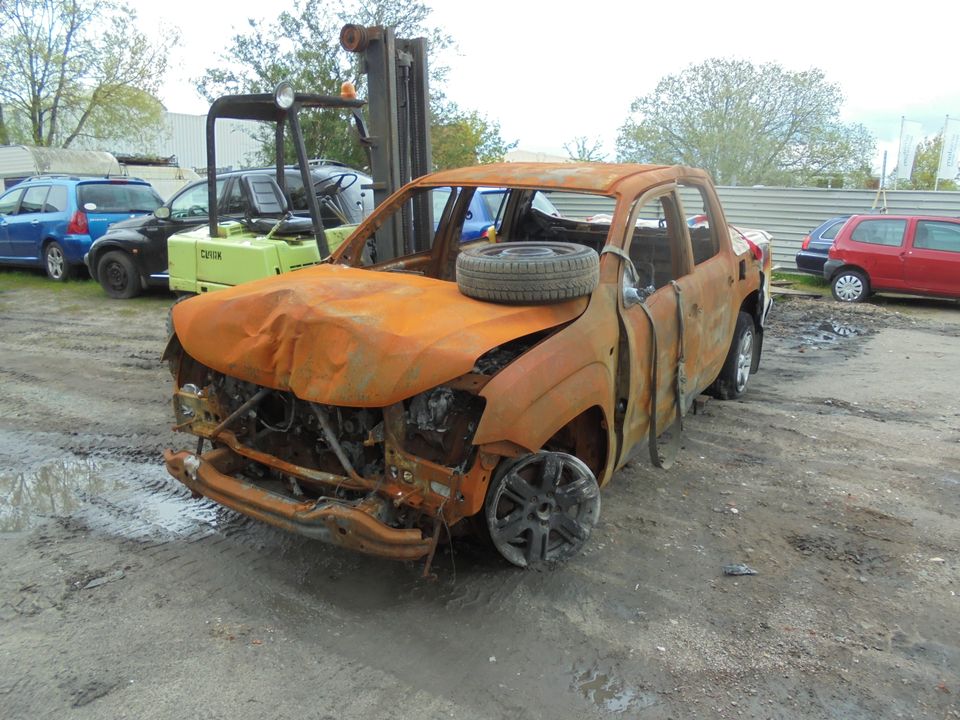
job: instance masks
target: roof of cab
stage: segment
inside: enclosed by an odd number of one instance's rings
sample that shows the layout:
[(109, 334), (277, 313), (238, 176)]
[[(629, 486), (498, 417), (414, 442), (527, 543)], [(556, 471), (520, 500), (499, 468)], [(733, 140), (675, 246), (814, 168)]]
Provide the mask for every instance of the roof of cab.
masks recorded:
[(615, 193), (618, 185), (643, 186), (652, 186), (684, 177), (708, 178), (704, 171), (683, 166), (601, 163), (500, 163), (445, 170), (427, 175), (415, 181), (417, 185), (434, 186), (448, 185), (460, 186), (523, 187), (550, 188), (605, 194)]

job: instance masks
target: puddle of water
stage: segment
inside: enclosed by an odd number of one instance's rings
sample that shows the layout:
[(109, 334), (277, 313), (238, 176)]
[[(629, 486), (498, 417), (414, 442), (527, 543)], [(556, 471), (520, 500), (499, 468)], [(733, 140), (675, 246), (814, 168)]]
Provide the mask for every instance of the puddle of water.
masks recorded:
[(844, 337), (861, 336), (865, 334), (864, 329), (853, 325), (845, 324), (830, 320), (820, 324), (821, 329), (840, 337)]
[(623, 712), (629, 708), (636, 694), (635, 690), (631, 688), (618, 688), (612, 679), (604, 673), (595, 674), (588, 672), (582, 674), (578, 679), (577, 688), (582, 695), (597, 705), (611, 712)]
[(870, 331), (858, 326), (840, 322), (832, 319), (828, 319), (803, 328), (798, 336), (802, 345), (811, 346), (836, 343), (843, 339), (855, 337), (863, 337), (869, 335)]
[(36, 472), (15, 474), (4, 471), (0, 476), (0, 532), (18, 531), (35, 526), (43, 517), (69, 515), (80, 506), (82, 494), (100, 495), (111, 489), (111, 482), (102, 476), (99, 465), (93, 460), (69, 459), (55, 461), (41, 466)]
[(72, 457), (43, 463), (33, 471), (0, 474), (0, 532), (13, 532), (31, 528), (51, 517), (73, 516), (81, 519), (92, 529), (132, 539), (145, 539), (161, 536), (204, 536), (223, 529), (224, 525), (237, 524), (236, 516), (208, 501), (194, 501), (188, 490), (169, 477), (161, 463), (152, 464), (78, 458)]
[(653, 706), (658, 702), (656, 695), (629, 685), (615, 675), (612, 670), (606, 669), (595, 663), (589, 667), (575, 667), (573, 673), (574, 680), (573, 685), (580, 694), (599, 708), (611, 713), (621, 713)]

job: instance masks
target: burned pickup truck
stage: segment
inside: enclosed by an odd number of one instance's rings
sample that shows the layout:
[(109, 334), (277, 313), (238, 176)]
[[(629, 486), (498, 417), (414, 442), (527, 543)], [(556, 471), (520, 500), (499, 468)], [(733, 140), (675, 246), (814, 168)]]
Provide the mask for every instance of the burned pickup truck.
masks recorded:
[[(168, 470), (195, 493), (268, 523), (361, 552), (397, 559), (431, 558), (440, 539), (466, 532), (486, 535), (506, 560), (521, 567), (563, 560), (582, 549), (599, 518), (600, 490), (629, 459), (646, 450), (656, 466), (668, 465), (685, 415), (696, 396), (707, 390), (722, 398), (739, 397), (760, 360), (770, 254), (728, 226), (708, 175), (692, 168), (603, 164), (503, 164), (438, 172), (414, 181), (386, 200), (324, 264), (187, 300), (173, 308), (174, 333), (164, 354), (174, 371), (176, 428), (199, 437), (197, 450), (165, 453)], [(480, 240), (461, 240), (474, 195), (483, 192), (495, 219)], [(607, 214), (601, 222), (560, 216), (586, 204)], [(395, 255), (385, 258), (386, 236), (402, 238)]]

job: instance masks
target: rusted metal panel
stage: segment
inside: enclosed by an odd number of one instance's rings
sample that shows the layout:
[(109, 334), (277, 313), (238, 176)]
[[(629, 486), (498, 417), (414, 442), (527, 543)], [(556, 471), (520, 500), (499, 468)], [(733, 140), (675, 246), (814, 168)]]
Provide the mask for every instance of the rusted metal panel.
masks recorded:
[(572, 190), (602, 194), (612, 194), (616, 192), (636, 192), (637, 187), (650, 187), (688, 173), (702, 174), (702, 171), (691, 168), (649, 165), (599, 163), (501, 163), (441, 171), (424, 177), (414, 182), (420, 186), (485, 186), (496, 187), (505, 186)]
[(516, 360), (493, 378), (480, 394), (489, 400), (474, 441), (480, 444), (509, 441), (530, 451), (536, 450), (561, 427), (589, 407), (599, 404), (606, 417), (612, 417), (619, 332), (616, 320), (617, 287), (609, 282), (594, 292), (588, 310), (561, 333), (551, 336)]
[[(455, 283), (400, 273), (380, 273), (334, 265), (320, 265), (196, 298), (173, 307), (173, 318), (183, 349), (198, 361), (225, 374), (268, 387), (293, 391), (298, 398), (326, 404), (381, 408), (470, 372), (477, 357), (508, 340), (567, 322), (582, 313), (588, 301), (580, 299), (556, 305), (508, 306), (472, 300), (460, 294)], [(429, 307), (429, 322), (422, 314)]]

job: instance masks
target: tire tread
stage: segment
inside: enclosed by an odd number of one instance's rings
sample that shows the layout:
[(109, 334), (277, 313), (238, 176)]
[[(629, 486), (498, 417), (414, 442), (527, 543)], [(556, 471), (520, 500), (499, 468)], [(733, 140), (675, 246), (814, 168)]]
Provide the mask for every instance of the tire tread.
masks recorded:
[(591, 294), (599, 282), (599, 256), (589, 247), (569, 244), (573, 250), (570, 254), (553, 257), (527, 260), (475, 254), (467, 250), (458, 255), (456, 265), (458, 287), (463, 294), (473, 298), (509, 304), (550, 303), (566, 301)]

